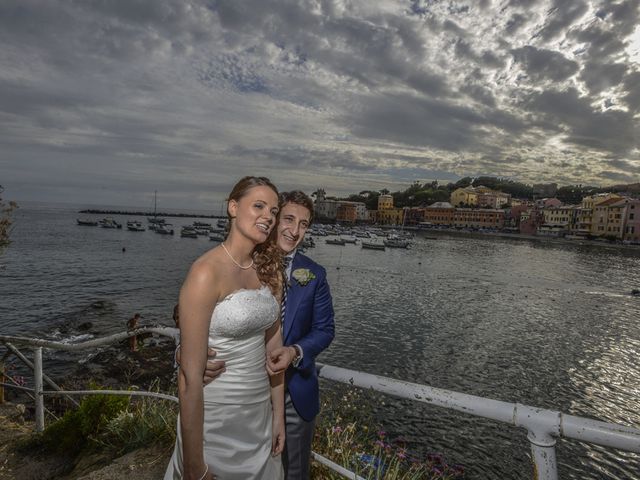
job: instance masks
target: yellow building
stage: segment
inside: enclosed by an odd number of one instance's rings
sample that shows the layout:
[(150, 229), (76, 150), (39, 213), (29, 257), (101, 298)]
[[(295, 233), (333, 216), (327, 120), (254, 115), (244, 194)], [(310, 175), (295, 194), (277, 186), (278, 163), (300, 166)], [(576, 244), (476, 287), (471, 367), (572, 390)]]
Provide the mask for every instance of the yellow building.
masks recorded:
[(450, 202), (453, 206), (468, 205), (476, 205), (478, 195), (475, 190), (471, 187), (467, 187), (465, 188), (459, 188), (452, 192), (450, 198)]
[[(610, 218), (609, 214), (610, 206), (620, 201), (622, 197), (615, 195), (600, 201), (594, 202), (590, 231), (591, 235), (598, 236), (617, 235), (617, 233), (612, 233), (610, 227), (614, 227), (615, 223), (609, 224)], [(615, 214), (612, 220), (615, 220)], [(614, 194), (606, 194), (610, 196)]]
[(376, 216), (378, 224), (389, 225), (402, 225), (403, 221), (404, 215), (403, 216), (404, 209), (400, 208), (391, 208), (389, 209), (379, 209)]
[(384, 210), (393, 209), (394, 207), (393, 195), (383, 194), (378, 197), (378, 210)]

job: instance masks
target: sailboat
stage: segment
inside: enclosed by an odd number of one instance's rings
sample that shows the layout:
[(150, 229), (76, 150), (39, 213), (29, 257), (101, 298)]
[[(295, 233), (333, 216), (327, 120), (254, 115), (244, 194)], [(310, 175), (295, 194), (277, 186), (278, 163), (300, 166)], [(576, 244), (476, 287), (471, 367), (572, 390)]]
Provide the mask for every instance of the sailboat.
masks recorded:
[(166, 224), (165, 223), (165, 219), (157, 217), (157, 191), (158, 190), (154, 191), (154, 210), (153, 217), (147, 217), (147, 220), (150, 225), (149, 224), (149, 229), (152, 230), (157, 230), (158, 226)]

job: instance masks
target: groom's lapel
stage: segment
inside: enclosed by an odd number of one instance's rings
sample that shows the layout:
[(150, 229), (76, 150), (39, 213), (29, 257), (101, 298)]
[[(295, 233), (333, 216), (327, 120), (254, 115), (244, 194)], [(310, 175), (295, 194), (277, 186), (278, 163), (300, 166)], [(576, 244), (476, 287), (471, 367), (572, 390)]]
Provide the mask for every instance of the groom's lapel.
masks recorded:
[[(284, 326), (284, 339), (287, 339), (294, 322), (295, 315), (304, 292), (302, 286), (291, 276), (290, 281), (290, 285), (287, 293)], [(291, 272), (295, 271), (297, 268), (301, 268), (303, 261), (302, 257), (297, 252), (293, 259)]]

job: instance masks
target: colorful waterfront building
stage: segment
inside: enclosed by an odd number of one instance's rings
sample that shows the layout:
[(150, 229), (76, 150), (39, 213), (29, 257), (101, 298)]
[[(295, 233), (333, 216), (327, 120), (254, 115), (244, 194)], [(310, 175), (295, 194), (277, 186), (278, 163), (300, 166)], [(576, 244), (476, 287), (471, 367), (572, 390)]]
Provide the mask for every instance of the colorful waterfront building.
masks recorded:
[(425, 208), (424, 222), (432, 223), (432, 225), (451, 226), (454, 222), (455, 207), (449, 202), (436, 202)]
[(393, 195), (383, 194), (378, 197), (378, 210), (374, 215), (376, 219), (376, 223), (384, 225), (401, 225), (404, 221), (404, 209), (400, 208), (394, 208)]
[(541, 236), (547, 236), (562, 237), (572, 232), (574, 228), (577, 211), (574, 206), (559, 206), (546, 208), (542, 211), (543, 223), (537, 227), (537, 234)]
[(336, 213), (336, 219), (338, 222), (349, 223), (355, 223), (357, 219), (357, 210), (355, 202), (338, 202)]
[[(613, 197), (612, 196), (594, 203), (590, 233), (594, 236), (606, 236), (611, 235), (616, 236), (616, 234), (612, 234), (609, 224), (610, 217), (609, 216), (609, 207), (614, 204), (620, 201), (623, 198), (618, 196)], [(617, 214), (621, 214), (621, 212), (617, 210)], [(611, 218), (615, 220), (615, 216)]]
[(504, 210), (498, 209), (482, 209), (460, 208), (456, 208), (454, 214), (453, 223), (455, 227), (474, 228), (481, 228), (502, 229), (504, 225), (505, 214)]
[(636, 243), (640, 243), (640, 200), (627, 198), (623, 200), (626, 204), (626, 208), (624, 220), (624, 225), (623, 240), (627, 242)]

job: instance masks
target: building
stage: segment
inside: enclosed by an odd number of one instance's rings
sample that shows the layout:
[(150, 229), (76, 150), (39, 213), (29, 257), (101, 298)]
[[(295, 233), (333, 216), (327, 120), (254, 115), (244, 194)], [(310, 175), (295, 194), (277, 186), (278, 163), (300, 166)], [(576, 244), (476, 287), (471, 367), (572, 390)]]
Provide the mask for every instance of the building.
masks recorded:
[(624, 225), (623, 240), (627, 242), (636, 243), (640, 243), (640, 199), (625, 199), (624, 202), (626, 203), (627, 207), (625, 214)]
[(477, 194), (477, 206), (487, 208), (493, 209), (497, 209), (501, 208), (506, 204), (510, 204), (511, 200), (511, 195), (501, 192), (491, 190), (487, 192), (482, 192)]
[(318, 189), (316, 199), (314, 203), (315, 216), (318, 220), (323, 221), (335, 221), (337, 218), (337, 214), (338, 202), (334, 200), (330, 200), (326, 199), (324, 189)]
[(543, 223), (538, 226), (537, 234), (543, 236), (563, 237), (574, 230), (576, 211), (575, 207), (571, 206), (548, 207), (542, 211)]
[(393, 196), (391, 195), (385, 194), (381, 194), (378, 198), (378, 210), (384, 210), (393, 209), (394, 207), (394, 203)]
[(609, 224), (609, 206), (619, 202), (622, 197), (609, 197), (594, 203), (593, 211), (591, 221), (591, 225), (590, 234), (594, 236), (607, 236), (611, 234), (611, 229), (608, 230)]
[(417, 225), (421, 223), (425, 222), (425, 218), (426, 208), (422, 207), (406, 207), (404, 210), (404, 221), (405, 225)]
[(474, 228), (479, 228), (502, 229), (504, 225), (505, 214), (504, 210), (492, 209), (482, 209), (460, 208), (456, 208), (453, 217), (453, 223), (455, 227)]
[(538, 231), (539, 226), (543, 223), (543, 216), (540, 210), (534, 207), (533, 207), (520, 213), (520, 218), (519, 222), (518, 229), (521, 234), (528, 235), (536, 235)]
[(555, 198), (543, 198), (535, 200), (535, 204), (537, 208), (541, 209), (553, 207), (558, 207), (562, 205), (562, 203), (559, 199)]
[(355, 223), (357, 219), (357, 211), (356, 207), (355, 202), (337, 202), (336, 219), (338, 222), (351, 223)]
[(477, 197), (478, 195), (473, 187), (466, 187), (464, 188), (459, 188), (455, 190), (451, 193), (450, 199), (450, 203), (454, 206), (460, 206), (464, 205), (469, 206), (475, 206), (477, 203)]
[(330, 200), (326, 199), (324, 190), (320, 189), (316, 193), (316, 199), (314, 205), (315, 217), (321, 220), (328, 221), (341, 221), (350, 223), (367, 221), (369, 218), (368, 210), (363, 202), (356, 202), (337, 200)]
[(425, 208), (424, 222), (430, 223), (433, 225), (452, 226), (454, 221), (455, 207), (447, 202), (437, 202)]
[(404, 212), (402, 208), (394, 208), (394, 201), (392, 195), (385, 194), (378, 196), (378, 209), (376, 213), (369, 211), (370, 218), (375, 218), (375, 223), (385, 225), (402, 225), (405, 219), (404, 216)]
[(383, 225), (402, 225), (404, 220), (404, 209), (398, 208), (392, 208), (390, 209), (379, 209), (377, 212), (377, 223)]

